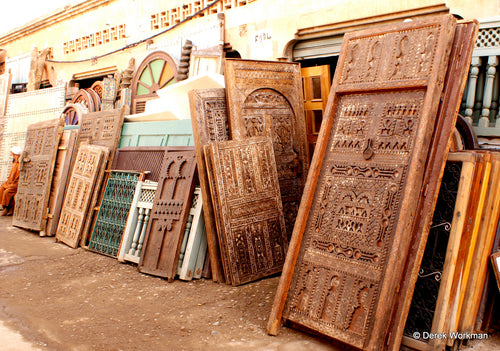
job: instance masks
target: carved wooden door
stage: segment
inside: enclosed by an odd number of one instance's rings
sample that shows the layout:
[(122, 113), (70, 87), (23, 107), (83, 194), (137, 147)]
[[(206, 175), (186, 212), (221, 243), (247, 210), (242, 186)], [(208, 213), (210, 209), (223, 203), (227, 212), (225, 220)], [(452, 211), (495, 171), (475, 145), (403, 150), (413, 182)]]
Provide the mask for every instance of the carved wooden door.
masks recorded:
[(78, 246), (89, 206), (92, 197), (96, 179), (100, 172), (105, 161), (108, 151), (105, 147), (82, 144), (79, 149), (68, 186), (61, 213), (56, 235), (56, 239), (74, 248)]
[(272, 138), (276, 161), (287, 231), (289, 238), (293, 228), (309, 166), (308, 150), (304, 117), (304, 105), (301, 84), (300, 65), (296, 63), (273, 62), (227, 59), (225, 63), (225, 78), (231, 137), (236, 140), (241, 138), (266, 135)]
[[(92, 145), (96, 145), (106, 147), (109, 152), (106, 156), (108, 161), (104, 163), (104, 168), (108, 169), (111, 167), (119, 141), (126, 109), (124, 108), (84, 114), (80, 123), (79, 131), (76, 146), (78, 147), (84, 142)], [(96, 184), (90, 205), (90, 209), (87, 216), (82, 234), (82, 246), (86, 247), (89, 234), (93, 226), (94, 220), (97, 214), (97, 208), (104, 193), (104, 187), (101, 187), (101, 183), (106, 184), (105, 174), (101, 172), (96, 179)]]
[(177, 265), (185, 227), (191, 204), (192, 195), (194, 190), (196, 165), (195, 151), (190, 147), (187, 151), (174, 151), (165, 153), (155, 198), (147, 230), (140, 262), (138, 267), (140, 272), (167, 278), (171, 282), (175, 277), (177, 270)]
[(215, 218), (210, 190), (207, 170), (205, 161), (204, 146), (214, 142), (225, 141), (229, 139), (228, 123), (227, 118), (227, 109), (225, 93), (225, 89), (208, 89), (204, 90), (193, 90), (189, 92), (191, 112), (191, 117), (198, 168), (198, 173), (202, 195), (204, 203), (203, 210), (207, 236), (208, 248), (213, 280), (217, 282), (224, 282), (225, 280), (218, 241)]
[(286, 319), (358, 348), (373, 350), (385, 349), (396, 290), (407, 258), (412, 226), (422, 185), (422, 178), (455, 28), (455, 20), (451, 15), (346, 34), (330, 95), (326, 113), (308, 180), (284, 271), (279, 286), (268, 327), (268, 333), (276, 334), (282, 311)]
[(225, 270), (229, 273), (229, 281), (235, 286), (262, 278), (280, 272), (283, 265), (288, 245), (276, 167), (274, 159), (272, 143), (268, 137), (255, 137), (242, 140), (213, 143), (205, 147), (206, 155), (210, 169), (208, 173), (213, 197), (219, 241)]
[(319, 66), (301, 68), (301, 72), (303, 84), (304, 96), (304, 100), (305, 120), (307, 132), (307, 139), (309, 150), (309, 159), (311, 159), (314, 151), (323, 118), (324, 111), (326, 106), (331, 84), (330, 71), (330, 65), (323, 65)]
[(20, 159), (20, 174), (13, 221), (13, 225), (42, 232), (45, 231), (48, 212), (48, 203), (53, 172), (59, 142), (63, 129), (64, 119), (54, 119), (48, 121), (35, 123), (28, 126), (25, 147)]

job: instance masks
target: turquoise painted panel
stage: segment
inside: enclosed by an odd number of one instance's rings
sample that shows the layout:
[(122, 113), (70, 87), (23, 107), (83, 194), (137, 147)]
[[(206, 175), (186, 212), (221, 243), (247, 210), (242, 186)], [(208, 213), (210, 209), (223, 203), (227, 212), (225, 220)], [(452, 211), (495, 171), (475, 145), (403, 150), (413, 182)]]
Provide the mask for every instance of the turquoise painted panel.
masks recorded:
[(119, 143), (119, 147), (136, 146), (194, 146), (194, 141), (192, 135), (192, 129), (191, 120), (186, 120), (163, 121), (143, 122), (127, 122), (123, 124), (121, 136)]

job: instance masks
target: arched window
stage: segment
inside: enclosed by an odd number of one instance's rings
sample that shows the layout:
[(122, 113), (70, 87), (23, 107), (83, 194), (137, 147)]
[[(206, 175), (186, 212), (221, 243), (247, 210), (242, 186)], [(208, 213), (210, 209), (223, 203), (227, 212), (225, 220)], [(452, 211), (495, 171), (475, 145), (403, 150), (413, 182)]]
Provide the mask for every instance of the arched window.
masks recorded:
[(150, 54), (144, 59), (136, 71), (131, 83), (132, 91), (132, 105), (131, 112), (132, 114), (144, 112), (146, 101), (153, 99), (157, 97), (156, 91), (175, 82), (176, 81), (177, 69), (174, 61), (167, 53), (158, 51)]

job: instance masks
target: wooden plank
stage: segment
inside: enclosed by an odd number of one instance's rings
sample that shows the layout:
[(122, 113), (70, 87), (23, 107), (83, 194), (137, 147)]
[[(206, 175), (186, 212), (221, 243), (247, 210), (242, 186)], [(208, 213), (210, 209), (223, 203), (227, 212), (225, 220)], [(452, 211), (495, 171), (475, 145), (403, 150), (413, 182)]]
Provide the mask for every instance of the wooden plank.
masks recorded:
[[(437, 201), (442, 177), (448, 153), (449, 143), (455, 128), (457, 116), (466, 82), (473, 50), (478, 29), (478, 22), (469, 21), (457, 24), (446, 74), (441, 102), (439, 108), (429, 153), (426, 162), (423, 183), (428, 185), (422, 190), (417, 208), (417, 216), (412, 231), (409, 255), (399, 290), (392, 330), (389, 342), (393, 350), (398, 350), (404, 330), (413, 292), (424, 253), (428, 235)], [(437, 342), (445, 341), (441, 339)]]
[(189, 215), (192, 219), (187, 238), (186, 245), (182, 262), (178, 270), (179, 279), (184, 280), (192, 280), (194, 276), (195, 267), (204, 230), (201, 226), (203, 223), (201, 219), (203, 217), (202, 210), (203, 204), (200, 187), (195, 187), (191, 209)]
[(197, 257), (194, 271), (193, 276), (194, 279), (200, 279), (202, 276), (204, 266), (206, 261), (208, 248), (207, 237), (205, 229), (205, 224), (203, 214), (200, 218), (200, 224), (199, 226), (202, 232), (201, 236), (200, 245)]
[(472, 256), (470, 276), (465, 293), (466, 298), (462, 307), (463, 318), (460, 327), (460, 331), (471, 333), (477, 331), (474, 330), (476, 318), (478, 312), (487, 271), (489, 256), (491, 252), (498, 222), (500, 214), (500, 198), (498, 189), (500, 189), (500, 153), (496, 152), (491, 154), (492, 160), (491, 171), (487, 186), (485, 200), (482, 214), (480, 218), (480, 225), (475, 247)]
[(123, 124), (122, 132), (118, 146), (121, 148), (131, 146), (192, 146), (194, 145), (192, 128), (190, 119), (184, 120), (164, 121), (142, 122), (128, 122)]
[(76, 248), (79, 243), (89, 205), (91, 201), (94, 186), (107, 156), (108, 149), (106, 147), (83, 144), (79, 148), (76, 159), (69, 182), (56, 233), (56, 240), (61, 241), (71, 247)]
[(478, 186), (477, 195), (474, 202), (470, 204), (470, 218), (467, 229), (467, 245), (465, 249), (465, 258), (462, 267), (460, 286), (460, 293), (459, 300), (457, 304), (457, 316), (455, 328), (456, 331), (464, 332), (465, 321), (469, 312), (464, 306), (470, 304), (470, 299), (474, 297), (470, 295), (471, 291), (470, 282), (474, 279), (473, 274), (473, 262), (477, 243), (479, 239), (482, 223), (483, 214), (488, 194), (488, 186), (490, 179), (492, 167), (491, 157), (491, 153), (482, 153), (481, 162), (477, 176), (475, 180)]
[[(411, 231), (423, 182), (424, 171), (455, 28), (455, 20), (450, 16), (442, 16), (346, 34), (319, 137), (294, 230), (292, 241), (279, 285), (268, 326), (268, 333), (276, 335), (283, 316), (290, 321), (358, 348), (369, 350), (382, 350), (386, 348), (394, 300), (408, 254)], [(416, 47), (422, 47), (425, 53), (417, 52)]]
[(19, 168), (20, 172), (18, 189), (16, 196), (16, 202), (12, 224), (24, 228), (45, 232), (48, 213), (48, 206), (50, 190), (58, 145), (63, 130), (64, 120), (60, 118), (42, 122), (35, 123), (28, 126), (27, 131), (25, 148), (21, 155)]
[(53, 175), (48, 207), (49, 211), (47, 222), (47, 227), (46, 232), (47, 236), (55, 236), (56, 233), (67, 184), (70, 173), (70, 165), (72, 160), (76, 155), (75, 144), (78, 131), (76, 130), (64, 130), (58, 147), (57, 155)]
[(272, 139), (278, 174), (288, 238), (291, 236), (309, 167), (308, 147), (304, 114), (304, 106), (300, 65), (296, 63), (226, 59), (224, 71), (225, 78), (229, 120), (231, 138), (237, 140), (248, 137), (261, 136), (268, 136)]
[(197, 161), (199, 178), (202, 196), (204, 200), (204, 204), (203, 209), (209, 255), (212, 269), (212, 279), (216, 282), (225, 282), (225, 277), (218, 242), (214, 211), (210, 189), (203, 146), (213, 142), (225, 141), (229, 139), (226, 98), (224, 89), (207, 89), (205, 90), (193, 90), (189, 92), (192, 125)]
[(167, 278), (170, 283), (175, 278), (180, 249), (194, 189), (196, 165), (195, 152), (190, 148), (186, 151), (174, 151), (165, 153), (159, 182), (147, 230), (142, 253), (138, 268), (140, 272)]
[(271, 139), (263, 136), (239, 140), (212, 143), (206, 146), (206, 154), (213, 168), (213, 172), (209, 172), (210, 184), (214, 186), (213, 199), (219, 210), (215, 212), (218, 236), (225, 268), (230, 274), (231, 284), (235, 286), (259, 279), (280, 272), (284, 261), (288, 244), (287, 240), (277, 174)]

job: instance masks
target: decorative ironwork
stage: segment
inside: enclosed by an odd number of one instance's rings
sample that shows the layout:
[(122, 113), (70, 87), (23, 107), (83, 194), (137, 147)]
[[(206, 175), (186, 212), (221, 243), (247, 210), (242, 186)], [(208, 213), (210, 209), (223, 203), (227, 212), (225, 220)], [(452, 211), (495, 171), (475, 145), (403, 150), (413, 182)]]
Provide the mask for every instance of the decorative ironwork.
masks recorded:
[(447, 162), (442, 180), (441, 186), (437, 201), (433, 218), (433, 222), (438, 224), (431, 227), (429, 233), (427, 243), (421, 265), (420, 271), (416, 283), (413, 297), (404, 332), (405, 336), (412, 337), (415, 332), (431, 332), (439, 289), (446, 256), (447, 249), (451, 226), (460, 179), (462, 164), (461, 162)]
[(96, 222), (89, 244), (89, 250), (112, 256), (116, 256), (119, 248), (138, 181), (142, 173), (137, 172), (121, 171), (112, 170), (109, 177), (103, 199), (100, 206)]

